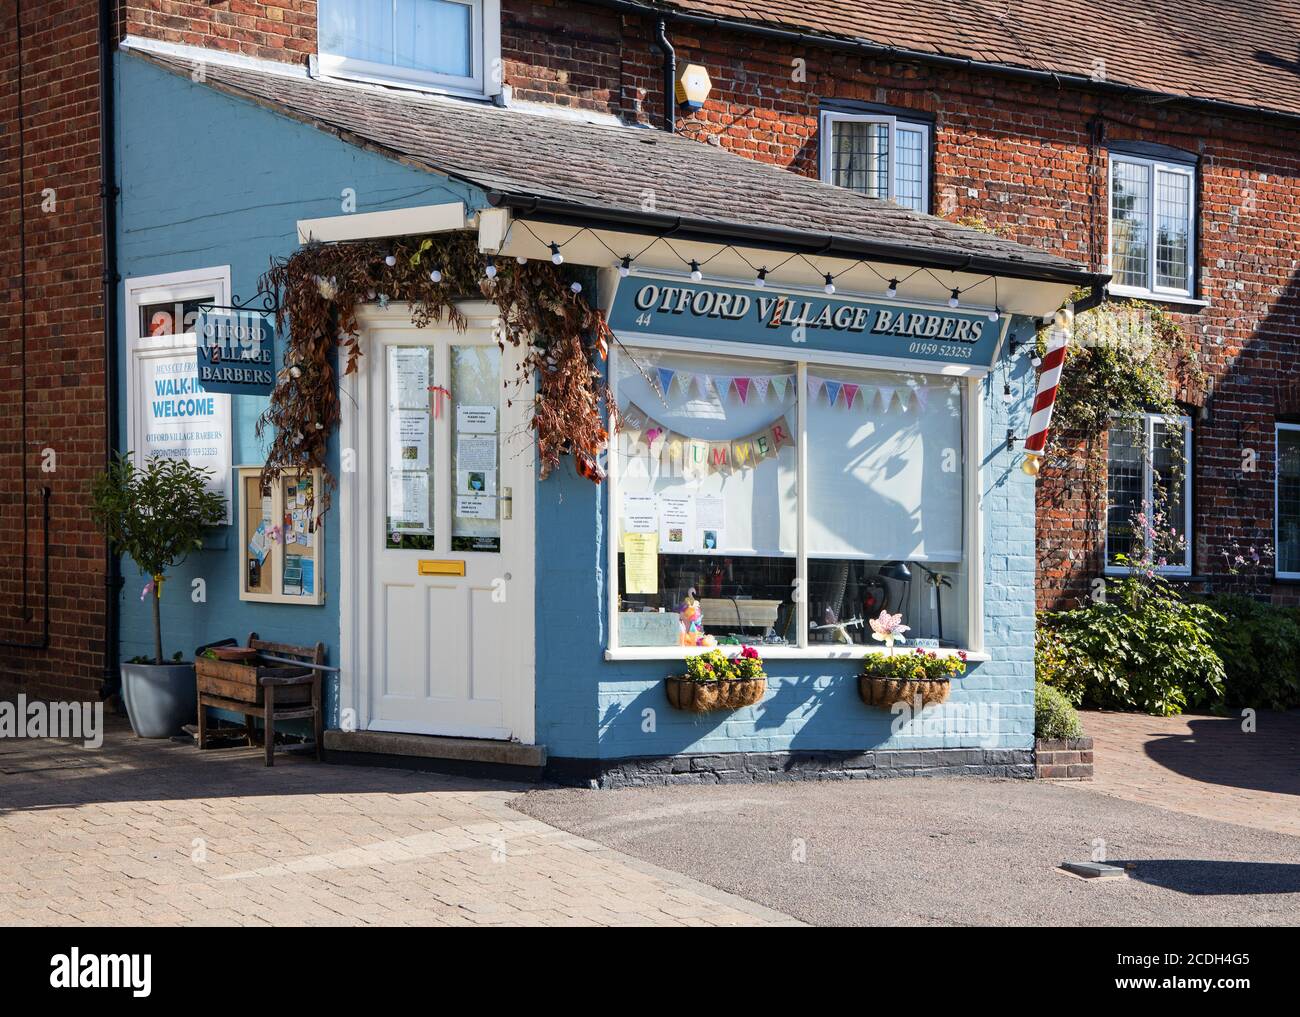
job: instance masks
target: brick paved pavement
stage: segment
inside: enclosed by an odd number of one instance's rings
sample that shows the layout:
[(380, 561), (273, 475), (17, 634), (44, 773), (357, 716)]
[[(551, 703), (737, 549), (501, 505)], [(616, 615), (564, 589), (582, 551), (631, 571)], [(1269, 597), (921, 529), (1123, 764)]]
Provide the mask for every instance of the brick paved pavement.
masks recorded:
[(1291, 835), (1300, 835), (1300, 710), (1286, 713), (1260, 712), (1255, 717), (1256, 732), (1244, 733), (1241, 718), (1192, 715), (1164, 718), (1129, 713), (1081, 712), (1085, 732), (1095, 740), (1095, 780), (1080, 787), (1178, 812)]
[(110, 734), (100, 751), (51, 740), (0, 740), (0, 924), (440, 925), (748, 925), (792, 922), (778, 913), (523, 816), (507, 807), (523, 787), (397, 770), (327, 765), (281, 756), (272, 770), (263, 768), (259, 749), (198, 750), (167, 741), (141, 741), (110, 718)]

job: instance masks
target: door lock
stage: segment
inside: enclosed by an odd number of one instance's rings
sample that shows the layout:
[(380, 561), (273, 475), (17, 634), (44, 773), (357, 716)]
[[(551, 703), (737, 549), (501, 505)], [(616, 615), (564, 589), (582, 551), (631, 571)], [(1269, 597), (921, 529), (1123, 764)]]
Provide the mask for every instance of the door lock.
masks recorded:
[(504, 521), (512, 519), (512, 487), (502, 487), (500, 499), (501, 507), (501, 517)]

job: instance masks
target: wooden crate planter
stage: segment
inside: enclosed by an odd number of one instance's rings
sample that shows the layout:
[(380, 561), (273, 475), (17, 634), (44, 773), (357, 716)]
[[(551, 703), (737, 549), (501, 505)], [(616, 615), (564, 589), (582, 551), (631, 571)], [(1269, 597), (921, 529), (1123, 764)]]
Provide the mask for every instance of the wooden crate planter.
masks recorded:
[(923, 706), (943, 703), (949, 698), (952, 684), (950, 678), (901, 679), (875, 676), (859, 674), (859, 690), (862, 701), (871, 707), (888, 708), (899, 702), (914, 703), (919, 695)]
[[(255, 744), (254, 718), (261, 717), (264, 722), (263, 740), (266, 766), (273, 765), (276, 721), (305, 718), (312, 718), (316, 755), (319, 760), (323, 734), (323, 714), (321, 698), (320, 670), (254, 658), (247, 662), (215, 660), (196, 653), (195, 670), (198, 698), (198, 740), (200, 749), (207, 748), (207, 708), (217, 708), (244, 715), (248, 744)], [(249, 637), (248, 647), (270, 654), (316, 664), (324, 664), (324, 645), (318, 642), (313, 648), (259, 640), (253, 632)]]
[(733, 710), (756, 704), (763, 698), (766, 690), (766, 677), (699, 681), (683, 676), (671, 676), (666, 679), (667, 698), (673, 707), (686, 711), (700, 713), (718, 710)]

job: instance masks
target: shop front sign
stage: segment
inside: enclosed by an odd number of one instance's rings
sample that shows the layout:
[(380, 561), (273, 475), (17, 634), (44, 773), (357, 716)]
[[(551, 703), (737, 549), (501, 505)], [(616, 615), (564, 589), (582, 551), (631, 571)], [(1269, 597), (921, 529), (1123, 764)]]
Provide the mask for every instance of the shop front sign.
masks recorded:
[(655, 335), (774, 344), (781, 342), (806, 343), (841, 352), (990, 368), (1009, 317), (1003, 314), (992, 321), (987, 311), (912, 306), (893, 300), (866, 300), (700, 283), (632, 278), (621, 281), (608, 316), (612, 329), (621, 337)]
[(275, 325), (271, 314), (255, 310), (200, 310), (195, 325), (197, 344), (197, 379), (199, 387), (210, 393), (269, 396), (275, 381), (274, 350)]

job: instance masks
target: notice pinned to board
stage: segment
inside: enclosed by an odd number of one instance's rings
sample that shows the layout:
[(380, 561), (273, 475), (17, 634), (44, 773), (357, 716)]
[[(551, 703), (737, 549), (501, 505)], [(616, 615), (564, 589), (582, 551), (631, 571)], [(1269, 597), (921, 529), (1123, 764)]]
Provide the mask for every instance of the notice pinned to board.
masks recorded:
[(625, 570), (625, 593), (630, 594), (658, 594), (657, 577), (658, 570), (657, 533), (644, 533), (624, 532), (623, 537), (624, 566)]

